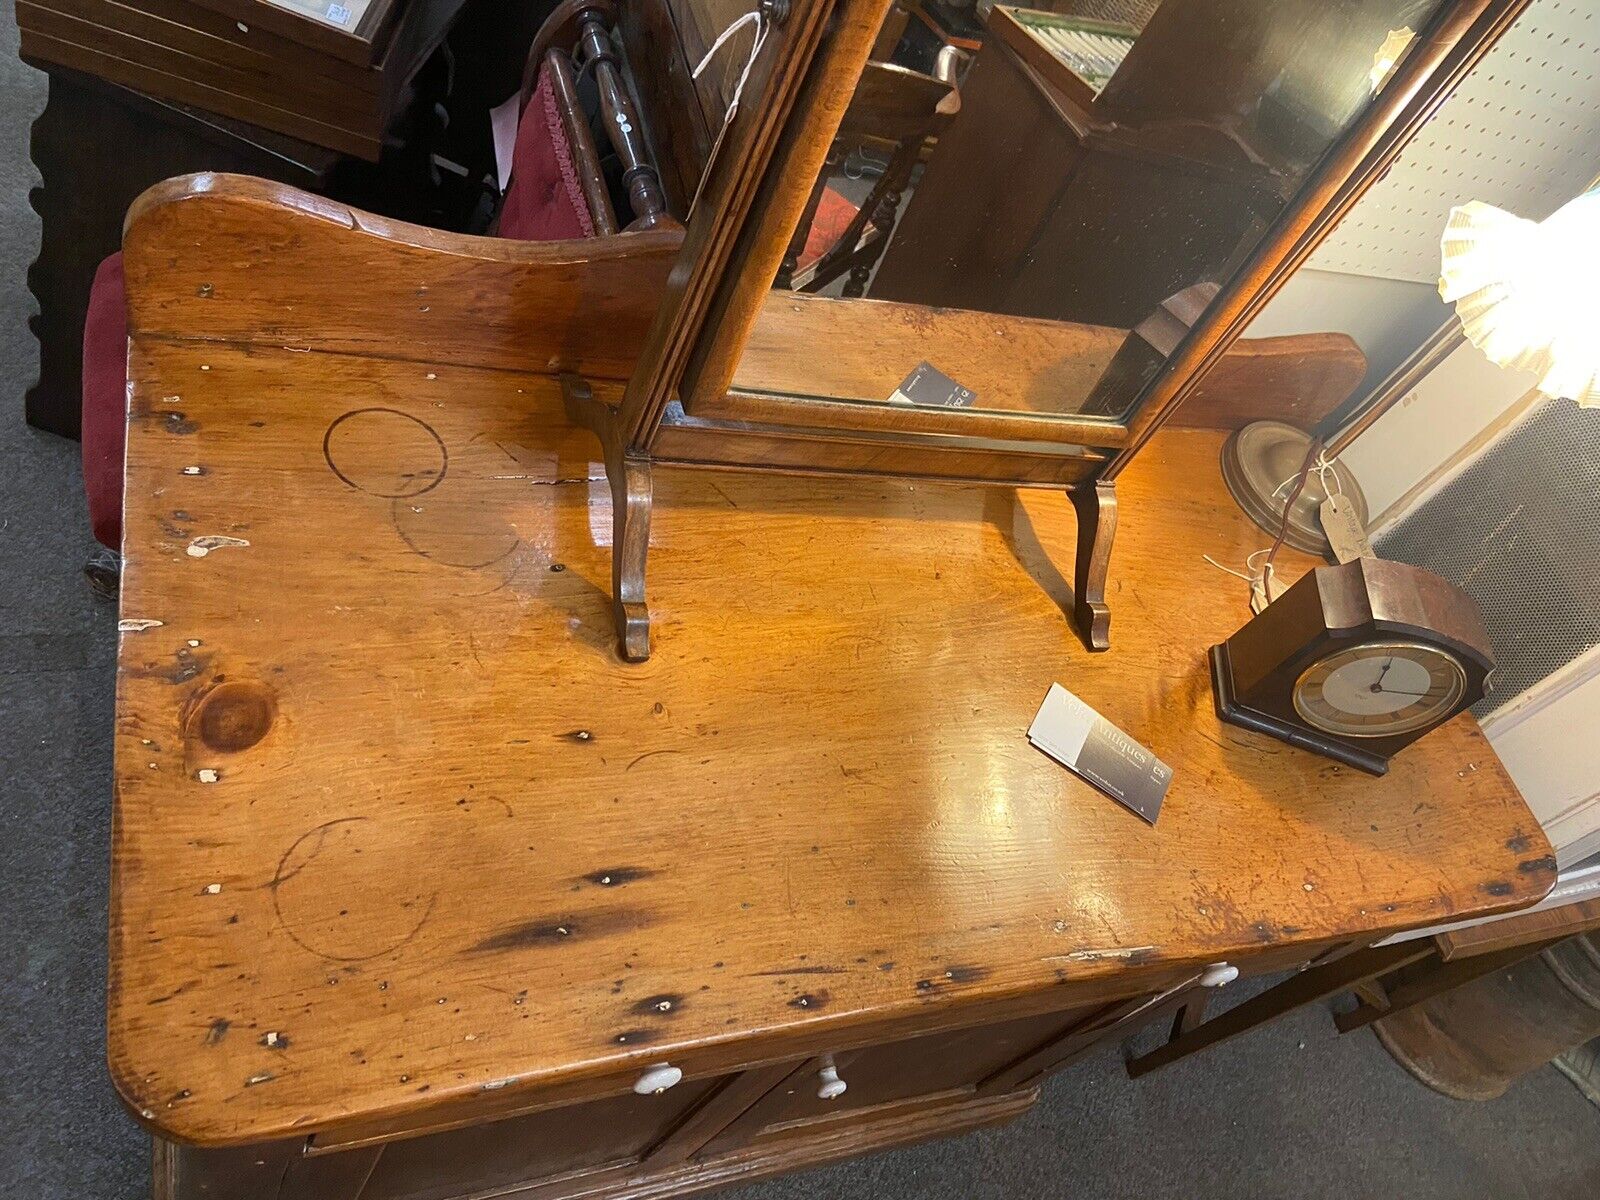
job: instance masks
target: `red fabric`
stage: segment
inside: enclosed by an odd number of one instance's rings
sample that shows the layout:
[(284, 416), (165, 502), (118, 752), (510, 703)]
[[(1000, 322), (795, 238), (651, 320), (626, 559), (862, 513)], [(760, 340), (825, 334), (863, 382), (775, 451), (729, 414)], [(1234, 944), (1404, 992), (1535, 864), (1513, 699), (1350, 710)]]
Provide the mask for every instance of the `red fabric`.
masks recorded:
[[(121, 547), (127, 398), (127, 327), (122, 253), (118, 252), (102, 262), (93, 281), (83, 339), (82, 442), (83, 473), (92, 529), (97, 540), (113, 550)], [(533, 241), (594, 237), (594, 228), (548, 77), (544, 72), (520, 119), (513, 157), (513, 178), (503, 203), (498, 232), (501, 237)]]
[(804, 270), (816, 262), (843, 237), (849, 224), (858, 213), (858, 207), (830, 186), (824, 188), (804, 248), (797, 265), (797, 269)]
[(121, 549), (123, 485), (127, 403), (127, 326), (122, 253), (117, 252), (101, 262), (92, 284), (83, 337), (81, 443), (84, 481), (92, 529), (97, 540), (111, 549)]
[(512, 161), (512, 175), (501, 209), (498, 231), (500, 237), (531, 241), (561, 240), (594, 236), (594, 225), (579, 181), (571, 149), (560, 115), (548, 73), (541, 69), (538, 83), (519, 121)]

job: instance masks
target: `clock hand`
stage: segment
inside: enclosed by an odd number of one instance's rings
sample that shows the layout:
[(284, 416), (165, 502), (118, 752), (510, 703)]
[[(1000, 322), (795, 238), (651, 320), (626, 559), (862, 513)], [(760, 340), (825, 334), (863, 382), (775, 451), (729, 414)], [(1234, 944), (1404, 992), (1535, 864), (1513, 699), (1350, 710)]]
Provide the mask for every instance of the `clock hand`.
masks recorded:
[(1375, 688), (1375, 691), (1382, 694), (1412, 697), (1421, 697), (1426, 696), (1429, 692), (1415, 692), (1391, 689)]
[(1374, 693), (1379, 693), (1384, 691), (1382, 684), (1385, 675), (1392, 666), (1394, 661), (1393, 656), (1386, 660), (1384, 665), (1380, 670), (1378, 677), (1370, 687), (1370, 690)]

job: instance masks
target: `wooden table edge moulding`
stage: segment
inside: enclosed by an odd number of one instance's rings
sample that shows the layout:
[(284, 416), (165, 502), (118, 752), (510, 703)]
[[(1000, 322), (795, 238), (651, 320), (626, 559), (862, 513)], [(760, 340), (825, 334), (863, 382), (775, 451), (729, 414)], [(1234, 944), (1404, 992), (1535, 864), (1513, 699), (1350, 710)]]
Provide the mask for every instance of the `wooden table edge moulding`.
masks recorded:
[[(670, 266), (660, 231), (532, 246), (422, 231), (257, 180), (201, 175), (154, 188), (131, 213), (127, 236), (131, 399), (116, 751), (108, 1061), (121, 1096), (157, 1140), (158, 1195), (373, 1196), (463, 1139), (481, 1167), (485, 1132), (566, 1120), (650, 1137), (539, 1185), (538, 1195), (672, 1195), (1005, 1118), (1027, 1107), (1039, 1078), (1186, 1000), (1223, 962), (1255, 974), (1414, 926), (1532, 904), (1555, 879), (1549, 846), (1472, 717), (1453, 720), (1374, 780), (1216, 720), (1203, 653), (1245, 618), (1240, 588), (1197, 558), (1241, 559), (1258, 537), (1228, 502), (1215, 467), (1220, 432), (1170, 429), (1127, 474), (1138, 512), (1121, 547), (1127, 640), (1093, 660), (1057, 616), (1073, 594), (1055, 567), (1073, 540), (1064, 496), (919, 481), (662, 470), (656, 568), (676, 599), (656, 616), (673, 634), (648, 663), (619, 662), (609, 629), (610, 490), (581, 429), (565, 423), (559, 374), (581, 368), (617, 398), (649, 321), (636, 287)], [(1050, 682), (1062, 681), (1178, 767), (1160, 824), (1151, 829), (1027, 746), (1022, 732)], [(828, 1069), (852, 1089), (830, 1109), (809, 1109)], [(640, 1104), (645, 1124), (586, 1117), (590, 1105)], [(662, 1068), (683, 1074), (660, 1098), (634, 1096)]]

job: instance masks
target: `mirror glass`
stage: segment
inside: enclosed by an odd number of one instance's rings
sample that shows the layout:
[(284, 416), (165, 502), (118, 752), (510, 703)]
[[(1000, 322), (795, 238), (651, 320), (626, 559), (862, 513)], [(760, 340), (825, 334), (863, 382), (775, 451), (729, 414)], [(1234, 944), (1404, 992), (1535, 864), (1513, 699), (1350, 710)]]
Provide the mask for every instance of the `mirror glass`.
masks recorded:
[[(1121, 421), (1186, 333), (1275, 222), (1293, 217), (1309, 175), (1387, 82), (1444, 0), (1062, 0), (1051, 10), (904, 1), (893, 6), (812, 190), (734, 378), (734, 391), (867, 403)], [(1318, 363), (1287, 346), (1253, 347), (1245, 339), (1224, 359), (1251, 371), (1317, 371)], [(1227, 365), (1219, 365), (1202, 387), (1227, 386)]]

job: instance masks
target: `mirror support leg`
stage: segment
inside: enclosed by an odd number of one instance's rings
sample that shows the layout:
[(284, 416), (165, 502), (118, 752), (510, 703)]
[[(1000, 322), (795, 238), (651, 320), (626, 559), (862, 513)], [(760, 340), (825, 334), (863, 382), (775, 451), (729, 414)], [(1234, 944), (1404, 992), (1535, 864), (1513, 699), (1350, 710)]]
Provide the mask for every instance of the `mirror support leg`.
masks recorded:
[(1117, 522), (1117, 505), (1114, 484), (1106, 481), (1095, 482), (1069, 491), (1077, 516), (1077, 545), (1074, 584), (1074, 622), (1082, 639), (1091, 651), (1103, 651), (1109, 648), (1109, 609), (1104, 599), (1113, 541)]
[(595, 432), (602, 445), (613, 505), (612, 596), (620, 656), (629, 661), (643, 661), (649, 658), (649, 613), (645, 590), (652, 498), (652, 468), (648, 460), (627, 455), (617, 423), (618, 411), (596, 398), (587, 382), (577, 376), (562, 376), (562, 388), (568, 415), (573, 422)]

